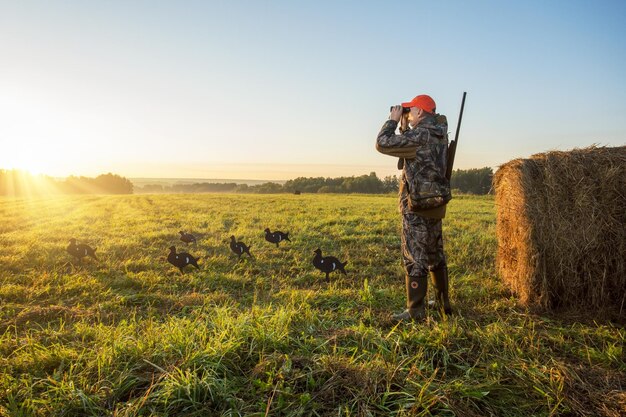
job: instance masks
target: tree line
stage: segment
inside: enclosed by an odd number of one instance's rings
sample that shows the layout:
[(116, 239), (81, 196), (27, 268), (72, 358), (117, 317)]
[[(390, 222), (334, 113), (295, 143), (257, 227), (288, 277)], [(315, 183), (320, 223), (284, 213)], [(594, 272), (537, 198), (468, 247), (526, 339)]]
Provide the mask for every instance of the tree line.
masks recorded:
[[(129, 179), (112, 173), (100, 175), (94, 178), (79, 176), (71, 176), (64, 179), (57, 179), (47, 176), (34, 176), (26, 172), (15, 170), (0, 170), (0, 195), (34, 195), (55, 193), (66, 194), (122, 194), (143, 193), (200, 193), (217, 192), (266, 194), (283, 193), (354, 193), (377, 194), (398, 193), (400, 178), (396, 175), (379, 178), (374, 171), (367, 175), (344, 177), (300, 177), (287, 181), (283, 184), (272, 182), (254, 185), (231, 183), (212, 183), (174, 184), (170, 185), (148, 184), (142, 187), (133, 185)], [(454, 170), (451, 179), (451, 188), (457, 192), (477, 194), (486, 194), (490, 192), (493, 175), (492, 169), (487, 167), (478, 169)]]
[[(280, 193), (355, 193), (378, 194), (397, 193), (399, 189), (399, 177), (395, 175), (382, 178), (377, 177), (374, 171), (367, 175), (344, 177), (299, 177), (281, 184), (270, 182), (257, 185), (252, 185), (232, 183), (204, 183), (161, 185), (146, 185), (142, 187), (136, 187), (136, 192), (145, 193), (191, 193), (214, 192), (249, 193), (267, 194)], [(457, 192), (476, 194), (486, 194), (490, 193), (493, 174), (492, 168), (485, 167), (480, 169), (454, 170), (451, 179), (451, 188)]]
[(450, 185), (453, 190), (458, 190), (463, 193), (474, 194), (488, 194), (492, 193), (493, 170), (489, 167), (462, 170), (454, 170), (451, 177)]
[(70, 176), (64, 179), (56, 179), (50, 176), (38, 175), (33, 175), (27, 172), (19, 170), (6, 170), (0, 169), (0, 195), (25, 196), (34, 195), (57, 194), (133, 194), (133, 185), (131, 181), (118, 175), (110, 173), (100, 175), (94, 178), (82, 176)]
[(287, 181), (283, 184), (271, 182), (255, 185), (228, 183), (204, 183), (161, 185), (146, 185), (142, 187), (136, 187), (136, 192), (161, 193), (182, 193), (215, 192), (254, 193), (262, 194), (285, 193), (356, 193), (379, 194), (398, 192), (398, 176), (389, 176), (380, 180), (373, 171), (368, 175), (332, 178), (318, 177), (301, 177)]

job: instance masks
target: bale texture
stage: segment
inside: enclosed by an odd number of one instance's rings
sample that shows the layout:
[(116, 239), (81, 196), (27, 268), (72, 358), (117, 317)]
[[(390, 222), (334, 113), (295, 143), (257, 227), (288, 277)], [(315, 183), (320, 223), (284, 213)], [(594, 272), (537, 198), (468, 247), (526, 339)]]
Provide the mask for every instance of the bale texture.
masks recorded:
[(534, 155), (528, 159), (515, 159), (500, 167), (493, 178), (496, 197), (497, 233), (498, 244), (497, 267), (502, 278), (525, 305), (547, 309), (573, 308), (581, 312), (594, 314), (601, 312), (623, 316), (626, 312), (626, 147), (592, 147), (565, 152), (557, 151)]

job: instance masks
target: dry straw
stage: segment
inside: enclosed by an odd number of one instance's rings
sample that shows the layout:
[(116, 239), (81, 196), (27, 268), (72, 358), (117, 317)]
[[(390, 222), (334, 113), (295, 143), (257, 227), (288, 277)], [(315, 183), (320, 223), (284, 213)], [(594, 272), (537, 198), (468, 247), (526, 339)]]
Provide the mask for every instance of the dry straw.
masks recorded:
[(549, 309), (571, 308), (594, 315), (598, 313), (618, 314), (623, 317), (626, 312), (626, 147), (592, 147), (565, 152), (552, 152), (534, 155), (530, 158), (513, 160), (500, 167), (494, 177), (497, 212), (497, 234), (498, 242), (497, 265), (500, 275), (525, 305)]

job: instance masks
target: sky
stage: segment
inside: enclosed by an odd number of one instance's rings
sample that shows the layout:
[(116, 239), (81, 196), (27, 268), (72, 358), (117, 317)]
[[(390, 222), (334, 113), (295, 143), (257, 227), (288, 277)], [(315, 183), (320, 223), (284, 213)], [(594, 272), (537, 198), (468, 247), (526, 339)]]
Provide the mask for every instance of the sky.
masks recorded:
[(284, 180), (301, 176), (365, 175), (373, 171), (380, 176), (398, 174), (395, 159), (375, 152), (376, 135), (389, 115), (389, 107), (427, 93), (437, 101), (437, 112), (448, 115), (450, 135), (454, 137), (463, 91), (468, 92), (454, 168), (497, 167), (509, 160), (552, 150), (565, 150), (593, 145), (626, 146), (626, 2), (622, 1), (378, 1), (54, 1), (0, 1), (0, 168), (19, 168), (55, 176), (94, 175), (110, 172), (129, 177), (216, 178)]

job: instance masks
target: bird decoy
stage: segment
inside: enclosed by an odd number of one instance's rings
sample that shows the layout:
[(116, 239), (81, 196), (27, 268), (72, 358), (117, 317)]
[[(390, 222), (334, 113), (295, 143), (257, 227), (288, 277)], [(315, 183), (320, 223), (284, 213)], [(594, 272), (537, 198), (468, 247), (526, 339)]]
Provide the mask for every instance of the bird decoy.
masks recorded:
[(289, 232), (285, 233), (278, 231), (271, 232), (269, 228), (267, 228), (263, 231), (265, 231), (265, 240), (271, 243), (277, 244), (276, 245), (276, 247), (279, 247), (279, 243), (282, 241), (287, 241), (292, 242), (289, 238)]
[(335, 257), (331, 256), (322, 257), (322, 252), (319, 248), (314, 251), (316, 255), (313, 259), (313, 266), (326, 274), (326, 281), (329, 282), (329, 273), (338, 270), (347, 275), (346, 271), (344, 269), (348, 262), (347, 261), (343, 263)]
[(166, 260), (171, 264), (179, 268), (180, 272), (184, 274), (183, 268), (188, 265), (191, 265), (199, 269), (198, 263), (197, 262), (199, 258), (196, 258), (188, 253), (184, 252), (176, 253), (176, 249), (174, 245), (169, 248), (170, 252)]
[(76, 258), (82, 263), (82, 259), (87, 256), (91, 257), (96, 260), (98, 260), (95, 254), (96, 248), (92, 248), (85, 244), (76, 244), (76, 238), (71, 238), (69, 244), (66, 249), (69, 254)]
[(245, 253), (247, 253), (251, 259), (252, 256), (249, 250), (250, 250), (250, 246), (247, 246), (245, 243), (241, 242), (237, 242), (235, 236), (231, 236), (230, 247), (230, 248), (234, 253), (238, 255), (239, 259), (241, 259), (241, 256)]
[(191, 243), (197, 244), (196, 243), (196, 238), (193, 234), (189, 233), (186, 233), (185, 231), (179, 231), (180, 235), (181, 235), (180, 240), (188, 244)]

